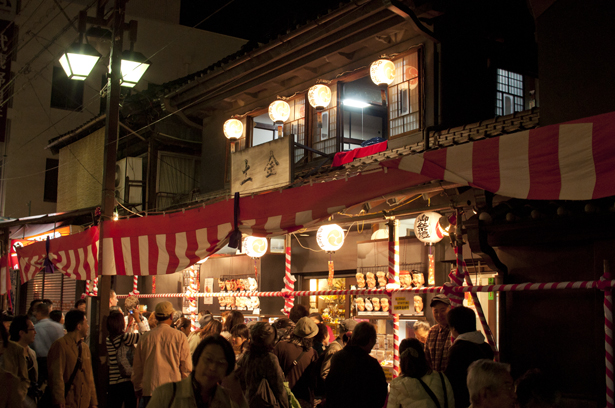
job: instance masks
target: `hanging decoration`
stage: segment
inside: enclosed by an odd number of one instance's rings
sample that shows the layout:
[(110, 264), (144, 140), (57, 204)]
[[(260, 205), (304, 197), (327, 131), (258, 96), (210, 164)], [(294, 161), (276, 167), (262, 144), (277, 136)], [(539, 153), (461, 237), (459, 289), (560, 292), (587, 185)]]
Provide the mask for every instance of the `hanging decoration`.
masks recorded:
[(328, 107), (331, 101), (332, 95), (330, 88), (326, 85), (322, 84), (316, 84), (309, 89), (308, 94), (308, 101), (311, 106), (316, 110), (317, 114), (317, 126), (319, 129), (322, 128), (322, 111)]
[(198, 313), (198, 308), (197, 297), (200, 287), (200, 264), (196, 264), (184, 270), (184, 275), (188, 284), (185, 288), (185, 295), (187, 302), (187, 311), (190, 316), (191, 324), (191, 330), (194, 331), (197, 329)]
[(370, 76), (375, 85), (382, 86), (388, 86), (394, 81), (396, 72), (395, 65), (393, 62), (387, 59), (380, 59), (373, 62), (370, 67)]
[(267, 251), (268, 247), (268, 243), (266, 238), (260, 237), (248, 236), (243, 239), (242, 248), (242, 252), (246, 253), (250, 257), (254, 259), (254, 265), (255, 279), (259, 278), (258, 277), (258, 269), (256, 260), (264, 255)]
[(414, 231), (416, 237), (422, 242), (430, 245), (441, 241), (444, 236), (439, 227), (439, 220), (442, 216), (438, 213), (434, 212), (426, 212), (419, 215), (415, 220)]
[(328, 284), (330, 288), (333, 284), (334, 268), (334, 264), (332, 258), (332, 253), (340, 249), (343, 245), (345, 236), (344, 232), (340, 226), (336, 224), (330, 224), (328, 225), (324, 225), (319, 228), (316, 236), (318, 244), (322, 250), (327, 251), (330, 255), (330, 259), (328, 262)]
[(435, 256), (433, 252), (433, 246), (431, 245), (429, 246), (428, 261), (428, 285), (432, 286), (435, 285)]
[(223, 131), (226, 138), (230, 140), (237, 140), (243, 136), (243, 124), (240, 120), (236, 119), (229, 119), (224, 123), (223, 127)]
[(286, 102), (282, 100), (276, 100), (270, 104), (268, 110), (270, 118), (277, 126), (278, 132), (278, 138), (283, 137), (282, 125), (289, 119), (290, 115), (290, 105)]

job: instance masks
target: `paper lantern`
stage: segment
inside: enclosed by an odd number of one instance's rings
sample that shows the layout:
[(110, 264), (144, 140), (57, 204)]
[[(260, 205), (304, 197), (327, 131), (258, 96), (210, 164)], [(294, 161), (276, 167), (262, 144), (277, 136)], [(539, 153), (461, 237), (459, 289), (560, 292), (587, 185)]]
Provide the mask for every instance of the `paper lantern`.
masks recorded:
[(318, 84), (311, 87), (308, 92), (308, 101), (311, 106), (317, 110), (321, 110), (325, 109), (329, 105), (331, 101), (332, 95), (330, 88), (326, 85)]
[(380, 59), (372, 63), (370, 67), (370, 76), (372, 80), (375, 84), (379, 86), (386, 85), (390, 85), (394, 81), (395, 77), (395, 65), (392, 61), (385, 59)]
[(227, 138), (231, 140), (238, 139), (243, 136), (243, 124), (240, 120), (236, 119), (229, 119), (224, 123), (223, 128), (224, 134)]
[(288, 120), (290, 116), (290, 106), (287, 102), (280, 100), (276, 100), (269, 105), (269, 115), (272, 121), (277, 123), (280, 122), (284, 122)]
[(324, 225), (319, 228), (316, 235), (318, 246), (319, 244), (320, 248), (328, 252), (333, 252), (339, 250), (343, 245), (345, 236), (344, 232), (340, 226), (336, 224), (330, 224), (328, 225)]
[(441, 216), (439, 213), (433, 212), (426, 212), (421, 214), (415, 219), (414, 232), (417, 238), (422, 242), (430, 244), (436, 243), (443, 239), (443, 235), (439, 227), (439, 220)]
[(253, 258), (258, 258), (263, 256), (267, 252), (268, 244), (266, 238), (260, 237), (249, 236), (244, 238), (242, 246), (242, 252)]

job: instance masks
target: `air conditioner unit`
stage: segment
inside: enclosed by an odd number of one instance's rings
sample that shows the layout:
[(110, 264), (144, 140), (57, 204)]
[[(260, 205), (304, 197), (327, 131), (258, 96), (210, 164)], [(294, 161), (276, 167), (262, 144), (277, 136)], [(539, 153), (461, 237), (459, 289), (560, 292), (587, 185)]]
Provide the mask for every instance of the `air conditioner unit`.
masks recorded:
[(118, 202), (127, 207), (131, 207), (138, 211), (142, 209), (143, 174), (142, 167), (142, 158), (131, 157), (127, 157), (116, 162), (115, 189), (115, 195)]

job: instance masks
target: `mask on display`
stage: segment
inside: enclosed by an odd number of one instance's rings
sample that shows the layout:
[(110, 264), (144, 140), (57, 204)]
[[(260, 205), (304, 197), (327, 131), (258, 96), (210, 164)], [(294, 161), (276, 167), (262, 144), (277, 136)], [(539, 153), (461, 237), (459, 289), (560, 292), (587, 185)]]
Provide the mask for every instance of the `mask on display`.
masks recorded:
[(365, 311), (365, 303), (363, 298), (359, 297), (357, 298), (356, 299), (357, 310), (359, 311)]
[(412, 283), (414, 287), (419, 288), (423, 286), (425, 282), (423, 274), (418, 272), (419, 271), (413, 271), (412, 278)]
[(378, 286), (382, 288), (387, 286), (387, 280), (386, 273), (381, 271), (380, 271), (376, 273), (376, 274), (378, 282)]
[(408, 288), (412, 286), (412, 281), (411, 276), (409, 271), (403, 270), (405, 271), (400, 271), (399, 280), (400, 278), (400, 286), (403, 288)]
[(417, 295), (418, 296), (414, 296), (414, 308), (416, 313), (420, 313), (423, 312), (423, 308), (424, 308), (422, 297)]
[(372, 298), (371, 300), (373, 307), (374, 311), (380, 311), (381, 307), (380, 300), (379, 298)]
[(388, 312), (389, 310), (389, 301), (387, 298), (384, 298), (380, 299), (381, 308), (383, 312)]
[(365, 307), (366, 311), (373, 311), (373, 305), (370, 299), (368, 298), (366, 298), (365, 301)]
[(360, 289), (362, 289), (366, 287), (365, 279), (365, 275), (363, 273), (359, 272), (357, 274), (356, 272), (357, 287)]
[(376, 281), (374, 273), (370, 272), (369, 271), (366, 275), (366, 279), (367, 287), (370, 289), (374, 289), (376, 285)]
[(220, 279), (219, 277), (218, 282), (219, 288), (221, 292), (224, 291), (225, 291), (225, 283), (224, 279)]

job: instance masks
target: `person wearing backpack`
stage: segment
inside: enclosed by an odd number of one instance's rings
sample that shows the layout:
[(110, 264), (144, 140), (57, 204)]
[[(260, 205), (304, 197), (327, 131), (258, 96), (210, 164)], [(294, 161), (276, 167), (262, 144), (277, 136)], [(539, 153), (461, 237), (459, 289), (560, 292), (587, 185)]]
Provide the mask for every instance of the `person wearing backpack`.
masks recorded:
[(112, 311), (107, 319), (107, 328), (109, 335), (106, 339), (106, 346), (108, 355), (109, 375), (108, 400), (108, 407), (112, 408), (116, 407), (121, 408), (123, 403), (127, 407), (136, 407), (136, 398), (133, 385), (131, 381), (134, 348), (140, 337), (140, 333), (125, 333), (125, 321), (123, 313), (119, 311)]
[(396, 378), (391, 382), (387, 408), (406, 408), (419, 406), (427, 408), (455, 408), (455, 401), (453, 391), (450, 383), (444, 374), (431, 369), (426, 359), (422, 343), (414, 337), (402, 341), (399, 348), (400, 354), (400, 366), (402, 375)]

